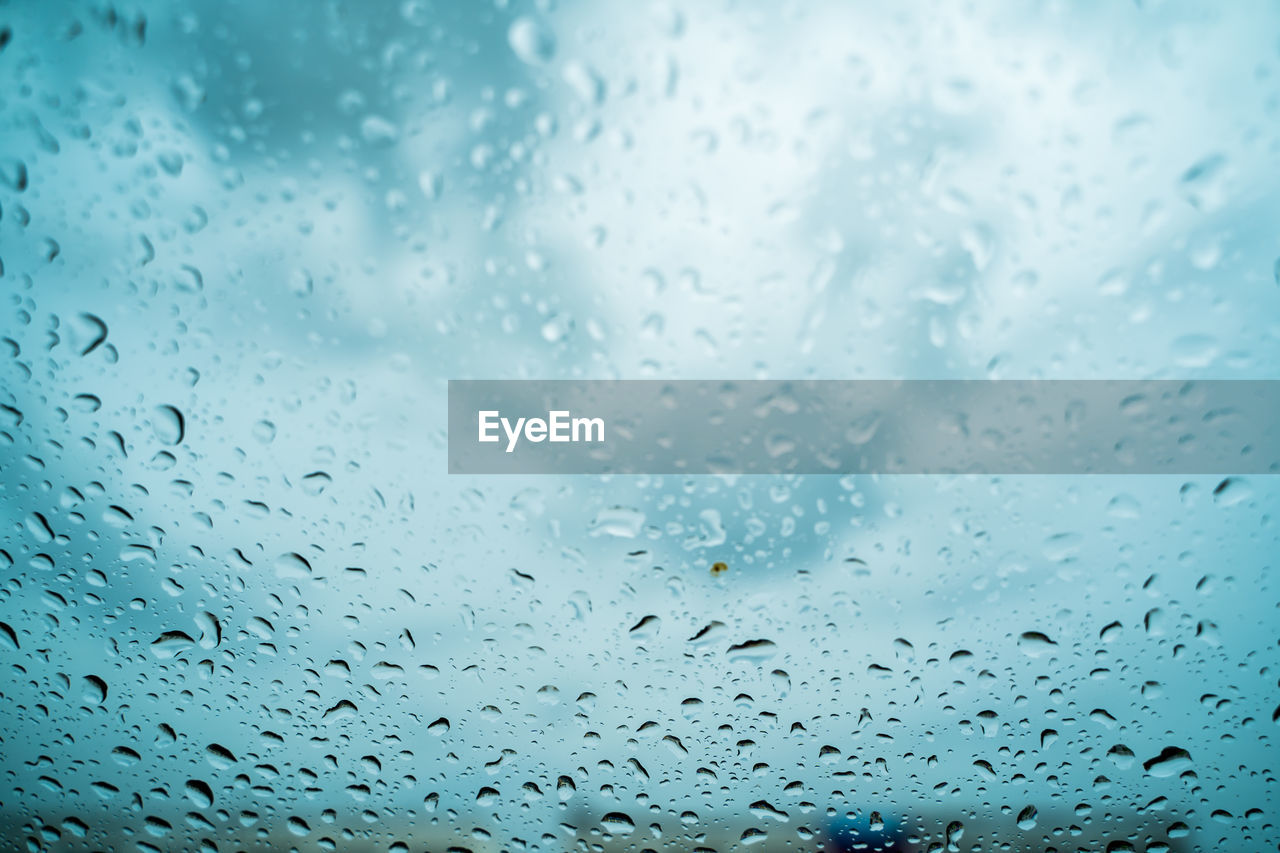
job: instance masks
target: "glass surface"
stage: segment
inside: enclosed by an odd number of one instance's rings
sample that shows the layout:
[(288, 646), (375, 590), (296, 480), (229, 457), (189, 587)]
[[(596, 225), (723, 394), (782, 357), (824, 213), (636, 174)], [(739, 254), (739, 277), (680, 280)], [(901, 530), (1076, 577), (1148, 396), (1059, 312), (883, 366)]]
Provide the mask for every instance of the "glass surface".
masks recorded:
[(1280, 848), (1278, 484), (1276, 476), (752, 477), (446, 475), (447, 379), (1277, 378), (1280, 347), (1280, 7), (1266, 2), (965, 3), (333, 2), (5, 2), (0, 12), (0, 851), (511, 850), (1254, 851)]

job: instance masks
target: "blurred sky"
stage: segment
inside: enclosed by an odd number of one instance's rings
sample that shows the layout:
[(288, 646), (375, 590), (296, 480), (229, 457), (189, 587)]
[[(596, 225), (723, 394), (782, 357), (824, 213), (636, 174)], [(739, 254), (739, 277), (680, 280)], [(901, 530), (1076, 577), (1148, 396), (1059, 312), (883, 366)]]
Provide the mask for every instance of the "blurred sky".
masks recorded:
[[(1280, 352), (1279, 10), (1273, 3), (634, 3), (130, 3), (11, 2), (0, 4), (0, 295), (1, 622), (11, 627), (0, 710), (9, 836), (75, 837), (74, 815), (108, 843), (124, 825), (162, 850), (276, 829), (294, 815), (300, 846), (349, 830), (506, 846), (627, 813), (649, 845), (719, 825), (801, 844), (836, 808), (976, 821), (991, 840), (1034, 839), (1068, 823), (1147, 813), (1163, 829), (1183, 820), (1209, 849), (1274, 845), (1275, 543), (1276, 484), (1215, 478), (466, 478), (445, 476), (444, 391), (447, 378), (1050, 378), (1273, 377)], [(1188, 751), (1191, 763), (1142, 765), (1169, 747)], [(210, 786), (212, 807), (184, 792), (190, 778)], [(784, 823), (748, 808), (759, 800), (790, 814)], [(1023, 829), (1015, 817), (1031, 804), (1046, 817)], [(728, 649), (766, 639), (761, 655)], [(577, 787), (562, 806), (557, 778)]]

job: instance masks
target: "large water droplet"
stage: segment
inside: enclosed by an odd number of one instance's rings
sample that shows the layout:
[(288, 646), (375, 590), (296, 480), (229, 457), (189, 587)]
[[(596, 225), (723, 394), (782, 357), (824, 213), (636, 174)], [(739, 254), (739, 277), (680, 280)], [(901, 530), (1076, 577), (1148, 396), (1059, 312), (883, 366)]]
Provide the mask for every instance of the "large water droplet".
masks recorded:
[(533, 65), (541, 65), (550, 61), (554, 56), (556, 44), (553, 33), (542, 23), (529, 16), (521, 16), (514, 20), (508, 29), (508, 42), (515, 55), (523, 62)]
[(634, 821), (626, 814), (619, 812), (609, 812), (600, 819), (600, 827), (609, 835), (630, 835), (635, 829)]
[(754, 639), (730, 646), (726, 653), (730, 661), (760, 663), (773, 657), (778, 651), (776, 644), (772, 641), (765, 639)]
[(153, 429), (156, 436), (162, 443), (172, 447), (181, 443), (185, 436), (185, 418), (178, 409), (170, 405), (156, 406), (152, 421)]
[(1190, 755), (1185, 749), (1174, 747), (1165, 747), (1160, 754), (1144, 762), (1143, 767), (1148, 774), (1155, 777), (1167, 777), (1180, 774), (1191, 768), (1192, 764)]

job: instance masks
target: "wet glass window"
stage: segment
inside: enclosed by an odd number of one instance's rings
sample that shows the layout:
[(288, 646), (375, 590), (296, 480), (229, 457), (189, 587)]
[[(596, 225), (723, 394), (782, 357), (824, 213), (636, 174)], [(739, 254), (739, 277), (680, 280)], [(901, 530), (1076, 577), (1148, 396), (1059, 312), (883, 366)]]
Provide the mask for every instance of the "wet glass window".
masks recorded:
[(604, 475), (470, 476), (446, 472), (448, 379), (1275, 379), (1280, 359), (1280, 8), (1264, 2), (898, 4), (500, 0), (201, 2), (8, 0), (0, 15), (0, 851), (827, 851), (1248, 851), (1280, 846), (1279, 482), (1274, 475)]

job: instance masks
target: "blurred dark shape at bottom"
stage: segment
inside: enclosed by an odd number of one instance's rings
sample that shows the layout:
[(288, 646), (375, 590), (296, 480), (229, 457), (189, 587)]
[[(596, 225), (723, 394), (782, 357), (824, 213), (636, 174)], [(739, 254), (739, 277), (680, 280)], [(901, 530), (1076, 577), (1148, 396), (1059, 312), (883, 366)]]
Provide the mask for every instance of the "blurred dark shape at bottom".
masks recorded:
[(826, 842), (823, 849), (828, 853), (902, 853), (908, 850), (906, 834), (899, 820), (875, 810), (859, 814), (850, 814), (833, 820), (826, 829)]

